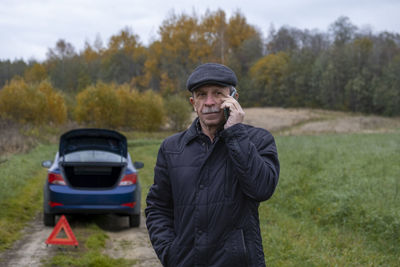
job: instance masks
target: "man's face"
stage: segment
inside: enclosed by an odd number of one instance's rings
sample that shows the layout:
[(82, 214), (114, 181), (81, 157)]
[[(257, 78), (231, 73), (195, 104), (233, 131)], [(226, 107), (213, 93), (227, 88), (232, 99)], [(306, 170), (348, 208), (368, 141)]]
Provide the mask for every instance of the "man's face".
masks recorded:
[(202, 124), (207, 127), (216, 127), (224, 123), (225, 121), (223, 110), (220, 107), (223, 102), (223, 98), (229, 95), (229, 88), (216, 85), (204, 85), (195, 90), (192, 98), (191, 96), (190, 101), (194, 108)]

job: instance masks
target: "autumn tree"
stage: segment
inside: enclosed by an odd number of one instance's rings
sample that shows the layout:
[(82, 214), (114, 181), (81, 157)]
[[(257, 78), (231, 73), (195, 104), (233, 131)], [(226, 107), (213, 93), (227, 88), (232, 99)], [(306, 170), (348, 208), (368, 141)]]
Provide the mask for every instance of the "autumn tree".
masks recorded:
[[(185, 88), (186, 82), (184, 77), (188, 77), (191, 71), (201, 60), (202, 50), (198, 49), (203, 37), (198, 34), (198, 20), (196, 16), (191, 17), (185, 14), (179, 15), (172, 14), (168, 19), (164, 20), (159, 30), (160, 40), (161, 57), (158, 59), (160, 63), (161, 74), (164, 74), (164, 81), (169, 80), (171, 84), (170, 93), (178, 92)], [(159, 89), (163, 92), (163, 87)]]
[(76, 103), (75, 116), (78, 123), (90, 126), (112, 128), (124, 128), (151, 131), (159, 130), (164, 125), (165, 117), (163, 106), (163, 100), (160, 95), (150, 90), (144, 92), (140, 92), (131, 88), (127, 84), (119, 85), (115, 83), (108, 84), (103, 82), (99, 82), (95, 85), (90, 86), (81, 92), (76, 97)]
[(117, 84), (107, 84), (100, 82), (95, 85), (90, 86), (78, 94), (77, 93), (76, 100), (77, 103), (75, 111), (75, 117), (78, 123), (90, 125), (97, 127), (117, 127), (121, 125), (121, 110), (119, 98), (117, 96), (116, 92)]
[(133, 33), (130, 28), (125, 28), (119, 32), (119, 34), (112, 36), (108, 44), (108, 48), (105, 50), (102, 60), (102, 80), (105, 82), (115, 82), (120, 84), (133, 82), (135, 86), (135, 79), (143, 74), (144, 64), (146, 57), (145, 49), (139, 41), (139, 37)]
[(247, 92), (256, 105), (261, 106), (268, 105), (279, 106), (283, 104), (285, 100), (284, 99), (286, 92), (282, 91), (282, 85), (285, 78), (286, 72), (288, 66), (289, 58), (288, 54), (281, 52), (277, 53), (279, 54), (270, 54), (262, 58), (255, 63), (252, 67), (250, 71), (251, 78), (254, 82), (254, 88), (250, 91)]
[(47, 71), (44, 65), (39, 63), (36, 63), (31, 66), (24, 71), (24, 77), (25, 81), (33, 83), (38, 82), (40, 82), (46, 79), (47, 77)]
[(63, 97), (59, 92), (55, 91), (52, 85), (47, 81), (43, 81), (40, 83), (27, 83), (21, 78), (15, 78), (0, 91), (0, 117), (7, 118), (23, 123), (30, 123), (38, 125), (49, 123), (61, 124), (65, 122), (67, 118), (67, 112), (65, 102)]

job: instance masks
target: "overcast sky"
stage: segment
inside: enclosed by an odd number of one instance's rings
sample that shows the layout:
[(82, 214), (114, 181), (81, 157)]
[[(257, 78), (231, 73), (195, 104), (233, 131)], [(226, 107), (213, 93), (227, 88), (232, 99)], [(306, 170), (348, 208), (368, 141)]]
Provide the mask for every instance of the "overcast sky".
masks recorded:
[(240, 10), (250, 24), (257, 26), (262, 32), (266, 36), (271, 24), (277, 29), (284, 25), (305, 29), (317, 29), (321, 31), (326, 31), (331, 23), (341, 16), (347, 16), (353, 24), (360, 28), (368, 26), (375, 32), (387, 31), (400, 33), (400, 0), (332, 0), (328, 1), (308, 0), (220, 0), (197, 0), (193, 1), (183, 0), (174, 1), (158, 0), (141, 1), (137, 0), (0, 0), (0, 60), (28, 59), (45, 60), (48, 48), (54, 48), (57, 40), (63, 39), (71, 43), (77, 51), (81, 51), (86, 40), (92, 45), (97, 35), (101, 37), (105, 46), (111, 36), (117, 34), (122, 29), (128, 26), (140, 37), (140, 41), (145, 45), (158, 38), (158, 29), (162, 22), (173, 12), (177, 14), (185, 13), (191, 15), (195, 12), (199, 15), (203, 15), (207, 9), (214, 12), (219, 8), (224, 10), (229, 18), (234, 11)]

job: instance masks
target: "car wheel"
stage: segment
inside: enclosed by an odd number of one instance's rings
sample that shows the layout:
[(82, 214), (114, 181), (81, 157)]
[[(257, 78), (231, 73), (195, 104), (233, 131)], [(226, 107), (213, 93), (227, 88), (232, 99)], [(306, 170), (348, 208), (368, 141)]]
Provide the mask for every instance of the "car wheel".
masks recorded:
[(129, 226), (132, 227), (139, 227), (140, 225), (140, 214), (135, 214), (133, 215), (129, 215)]
[(44, 213), (43, 216), (43, 222), (45, 226), (55, 226), (55, 216), (54, 214)]

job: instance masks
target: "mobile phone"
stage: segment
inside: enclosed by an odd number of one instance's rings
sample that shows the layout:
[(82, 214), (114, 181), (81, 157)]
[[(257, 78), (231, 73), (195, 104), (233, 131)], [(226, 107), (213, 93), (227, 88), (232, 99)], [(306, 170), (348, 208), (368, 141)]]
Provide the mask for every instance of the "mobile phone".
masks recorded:
[[(230, 115), (230, 111), (229, 108), (224, 108), (224, 112), (225, 120), (229, 120), (228, 119)], [(231, 92), (230, 96), (234, 97), (236, 93), (237, 93), (236, 88), (233, 87), (232, 94)]]

